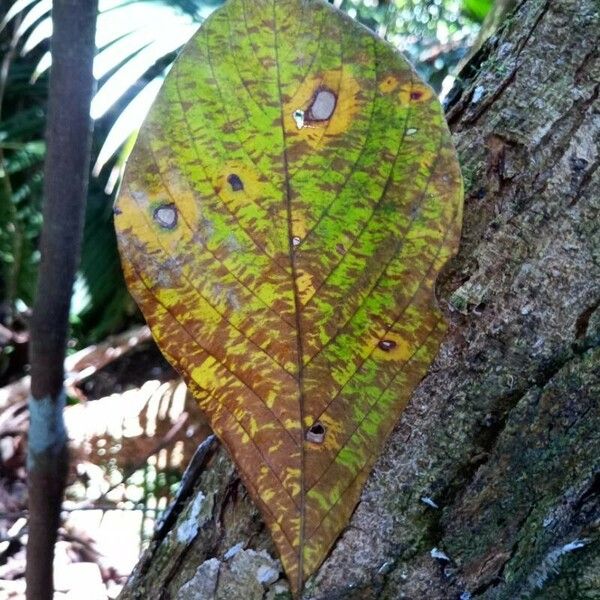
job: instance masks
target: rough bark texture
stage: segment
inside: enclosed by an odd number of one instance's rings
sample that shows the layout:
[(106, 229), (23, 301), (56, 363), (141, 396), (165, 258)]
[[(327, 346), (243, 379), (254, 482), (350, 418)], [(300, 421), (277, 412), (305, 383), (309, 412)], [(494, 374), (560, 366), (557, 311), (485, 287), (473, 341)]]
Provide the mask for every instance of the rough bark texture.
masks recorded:
[(63, 390), (63, 367), (68, 329), (68, 317), (73, 283), (80, 253), (89, 167), (91, 139), (90, 105), (94, 86), (92, 68), (95, 49), (95, 32), (97, 0), (54, 0), (52, 11), (53, 31), (51, 46), (53, 61), (50, 77), (49, 102), (46, 137), (47, 145), (44, 174), (43, 232), (40, 247), (42, 257), (31, 325), (31, 380), (28, 470), (29, 511), (26, 578), (28, 600), (44, 600), (53, 598), (53, 559), (62, 499), (68, 468), (67, 440), (63, 420), (65, 397)]
[[(439, 297), (452, 328), (428, 376), (423, 380), (373, 472), (351, 522), (305, 594), (305, 598), (384, 599), (486, 599), (545, 598), (572, 600), (600, 597), (600, 263), (599, 108), (598, 4), (596, 0), (523, 0), (467, 67), (465, 86), (447, 113), (460, 154), (467, 192), (461, 251), (438, 282)], [(154, 540), (123, 593), (121, 599), (186, 598), (287, 598), (285, 581), (279, 578), (273, 547), (225, 452), (213, 442), (202, 449), (203, 471)]]

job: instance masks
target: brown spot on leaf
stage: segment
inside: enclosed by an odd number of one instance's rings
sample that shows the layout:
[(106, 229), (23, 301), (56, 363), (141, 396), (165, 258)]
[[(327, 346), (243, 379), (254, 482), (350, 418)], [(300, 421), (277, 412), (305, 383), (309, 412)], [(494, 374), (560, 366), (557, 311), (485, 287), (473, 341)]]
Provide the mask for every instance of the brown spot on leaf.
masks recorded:
[(232, 190), (235, 192), (244, 190), (244, 185), (242, 181), (238, 175), (236, 174), (230, 174), (227, 179), (227, 180), (230, 185)]
[(308, 121), (318, 122), (329, 120), (333, 114), (337, 103), (337, 97), (335, 93), (329, 89), (323, 87), (318, 89), (317, 89), (307, 112)]
[(326, 428), (322, 424), (322, 423), (317, 421), (307, 430), (306, 437), (307, 441), (319, 444), (323, 443), (326, 431)]
[(162, 227), (166, 229), (173, 229), (177, 225), (178, 217), (177, 209), (174, 203), (167, 204), (162, 204), (155, 209), (153, 215), (154, 220)]
[(382, 351), (388, 352), (393, 349), (398, 345), (395, 341), (387, 339), (384, 339), (379, 341), (378, 346)]

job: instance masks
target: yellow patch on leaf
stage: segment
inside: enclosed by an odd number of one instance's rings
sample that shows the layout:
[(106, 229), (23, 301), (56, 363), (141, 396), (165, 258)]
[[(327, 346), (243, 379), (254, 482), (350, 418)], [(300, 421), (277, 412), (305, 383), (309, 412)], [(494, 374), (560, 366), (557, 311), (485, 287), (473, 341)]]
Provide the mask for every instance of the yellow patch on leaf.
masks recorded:
[[(284, 115), (286, 132), (293, 140), (293, 144), (302, 139), (313, 149), (317, 149), (327, 144), (329, 139), (339, 135), (348, 129), (354, 117), (362, 108), (359, 98), (360, 87), (354, 77), (346, 70), (333, 70), (308, 78), (301, 84), (293, 98), (284, 104)], [(331, 118), (316, 122), (310, 120), (310, 108), (318, 94), (322, 90), (332, 93), (335, 98), (335, 108), (332, 112)], [(296, 111), (303, 111), (306, 120), (303, 127), (298, 127), (298, 121), (295, 117)]]

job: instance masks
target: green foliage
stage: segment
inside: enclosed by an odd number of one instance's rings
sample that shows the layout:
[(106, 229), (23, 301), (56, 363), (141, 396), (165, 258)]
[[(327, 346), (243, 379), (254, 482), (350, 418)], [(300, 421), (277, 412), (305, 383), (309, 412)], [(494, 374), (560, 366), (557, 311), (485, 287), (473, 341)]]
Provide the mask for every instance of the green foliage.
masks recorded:
[[(24, 59), (12, 69), (4, 69), (0, 81), (0, 89), (4, 91), (0, 98), (0, 109), (2, 116), (0, 124), (0, 303), (5, 304), (6, 320), (11, 321), (13, 314), (13, 308), (18, 299), (29, 305), (33, 299), (39, 255), (37, 251), (37, 239), (41, 225), (40, 207), (41, 203), (42, 173), (45, 145), (42, 138), (46, 89), (46, 79), (41, 79), (32, 86), (29, 81), (34, 65), (32, 61)], [(1, 46), (4, 53), (3, 64), (7, 65), (10, 58), (9, 41), (5, 40)]]
[(477, 22), (482, 23), (493, 6), (493, 0), (464, 0), (463, 10), (465, 15)]
[(126, 323), (136, 319), (137, 310), (125, 287), (118, 257), (112, 217), (112, 203), (108, 202), (101, 186), (92, 180), (91, 190), (88, 199), (80, 270), (76, 280), (71, 310), (72, 314), (71, 320), (73, 336), (82, 343), (101, 340), (111, 333), (122, 329)]
[[(428, 81), (438, 92), (441, 88), (443, 80), (466, 53), (476, 34), (480, 20), (479, 15), (487, 12), (483, 5), (487, 3), (489, 11), (493, 0), (344, 0), (333, 3), (370, 28), (376, 31), (407, 55), (422, 77)], [(478, 14), (466, 4), (474, 4), (479, 10)]]

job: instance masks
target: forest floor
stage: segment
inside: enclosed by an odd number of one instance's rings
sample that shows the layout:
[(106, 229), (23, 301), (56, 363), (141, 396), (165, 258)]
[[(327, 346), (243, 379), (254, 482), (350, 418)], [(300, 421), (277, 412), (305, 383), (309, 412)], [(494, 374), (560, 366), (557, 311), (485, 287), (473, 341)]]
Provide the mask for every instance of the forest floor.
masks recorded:
[[(116, 597), (154, 529), (155, 523), (171, 500), (186, 466), (198, 445), (209, 434), (209, 429), (182, 381), (159, 353), (146, 327), (140, 327), (73, 354), (66, 361), (68, 403), (65, 413), (71, 448), (71, 465), (55, 562), (55, 600), (104, 600)], [(0, 599), (20, 600), (25, 597), (25, 546), (27, 538), (27, 479), (26, 460), (29, 377), (14, 378), (12, 382), (0, 388)]]

